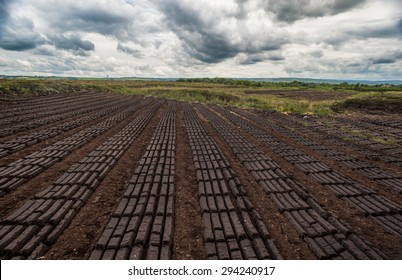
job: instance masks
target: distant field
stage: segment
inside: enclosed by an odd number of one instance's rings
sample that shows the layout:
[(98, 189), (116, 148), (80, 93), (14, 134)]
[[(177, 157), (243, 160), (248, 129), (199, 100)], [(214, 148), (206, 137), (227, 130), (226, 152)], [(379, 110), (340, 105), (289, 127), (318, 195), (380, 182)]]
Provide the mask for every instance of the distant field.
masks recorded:
[(11, 98), (19, 96), (34, 96), (65, 92), (76, 92), (90, 90), (123, 94), (132, 94), (157, 97), (180, 101), (198, 102), (211, 104), (228, 105), (243, 108), (249, 108), (287, 112), (324, 115), (349, 111), (363, 111), (367, 113), (401, 113), (402, 103), (402, 86), (349, 84), (345, 83), (339, 84), (324, 84), (295, 82), (255, 82), (247, 80), (215, 79), (183, 79), (176, 81), (128, 80), (84, 79), (75, 80), (58, 79), (0, 79), (0, 86), (1, 98)]

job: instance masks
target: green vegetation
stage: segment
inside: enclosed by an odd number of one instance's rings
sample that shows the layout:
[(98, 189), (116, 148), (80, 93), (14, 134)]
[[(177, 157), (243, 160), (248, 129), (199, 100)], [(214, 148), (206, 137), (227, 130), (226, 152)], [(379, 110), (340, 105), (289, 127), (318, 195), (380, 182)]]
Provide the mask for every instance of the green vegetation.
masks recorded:
[(397, 143), (395, 139), (396, 138), (390, 137), (392, 138), (385, 139), (378, 137), (374, 137), (370, 139), (376, 142), (388, 145), (396, 145)]
[(397, 144), (397, 143), (394, 137), (389, 136), (384, 138), (376, 136), (375, 136), (367, 130), (365, 130), (351, 129), (347, 127), (346, 127), (339, 128), (345, 133), (349, 134), (343, 137), (342, 136), (342, 140), (346, 141), (350, 141), (350, 137), (348, 135), (353, 136), (357, 136), (365, 138), (378, 143), (389, 145), (393, 145)]
[(364, 92), (377, 92), (398, 91), (402, 91), (402, 85), (374, 84), (376, 85), (360, 84), (350, 84), (345, 82), (337, 84), (323, 83), (316, 83), (296, 81), (284, 82), (258, 81), (236, 79), (218, 78), (185, 78), (181, 79), (178, 79), (177, 82), (186, 83), (201, 83), (218, 84), (236, 86), (251, 87), (258, 88), (281, 89), (286, 89), (309, 90), (313, 89), (316, 90), (332, 90), (336, 91), (339, 90), (343, 91)]
[(92, 90), (122, 94), (136, 94), (183, 101), (193, 102), (212, 103), (220, 105), (229, 105), (244, 108), (253, 108), (265, 110), (275, 110), (280, 112), (325, 115), (342, 112), (349, 110), (376, 109), (400, 112), (402, 105), (402, 86), (377, 85), (373, 86), (368, 85), (330, 84), (305, 83), (296, 81), (290, 82), (269, 82), (218, 78), (212, 79), (180, 79), (176, 81), (167, 81), (128, 79), (107, 79), (45, 78), (28, 77), (30, 78), (0, 79), (0, 98), (11, 98), (19, 96), (53, 94), (59, 92), (78, 92), (84, 90)]
[(337, 112), (342, 112), (348, 110), (354, 110), (377, 111), (384, 111), (398, 113), (402, 113), (402, 92), (391, 91), (393, 92), (375, 92), (359, 93), (352, 96), (342, 101), (334, 103), (332, 109)]
[(7, 98), (19, 96), (33, 96), (53, 94), (60, 92), (74, 92), (80, 90), (80, 86), (70, 82), (66, 80), (51, 80), (43, 79), (27, 78), (22, 79), (0, 79), (0, 98), (7, 97)]

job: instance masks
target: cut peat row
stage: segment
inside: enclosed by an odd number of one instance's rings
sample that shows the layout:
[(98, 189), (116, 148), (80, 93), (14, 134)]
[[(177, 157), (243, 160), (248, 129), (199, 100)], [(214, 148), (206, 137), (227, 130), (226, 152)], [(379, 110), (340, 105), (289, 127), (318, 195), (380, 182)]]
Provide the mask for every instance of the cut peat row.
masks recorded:
[(370, 159), (377, 161), (381, 161), (387, 164), (397, 166), (398, 168), (402, 167), (402, 161), (401, 156), (396, 156), (401, 154), (401, 148), (394, 145), (374, 142), (366, 138), (363, 138), (345, 131), (341, 124), (335, 125), (333, 124), (333, 120), (327, 119), (320, 120), (317, 118), (311, 117), (309, 120), (309, 129), (327, 137), (328, 141), (334, 142), (336, 144), (352, 149)]
[(376, 118), (371, 118), (367, 116), (365, 117), (359, 118), (358, 120), (363, 122), (372, 124), (376, 125), (376, 128), (380, 128), (387, 127), (396, 128), (400, 129), (399, 132), (402, 133), (402, 119), (399, 114), (399, 118), (395, 118), (395, 116), (389, 117), (383, 117), (383, 115), (380, 119)]
[(376, 115), (311, 116), (205, 105), (128, 95), (90, 92), (73, 93), (0, 100), (0, 131), (7, 131), (8, 136), (0, 137), (0, 259), (42, 259), (145, 260), (168, 259), (182, 260), (328, 259), (400, 259), (402, 247), (402, 162), (398, 150), (401, 146), (397, 135), (402, 127), (399, 116)]
[[(0, 197), (1, 197), (14, 190), (29, 180), (42, 172), (55, 163), (62, 160), (72, 152), (90, 141), (94, 138), (108, 130), (134, 113), (141, 107), (141, 103), (137, 103), (117, 115), (113, 116), (102, 122), (81, 131), (67, 138), (53, 144), (40, 151), (34, 153), (14, 162), (7, 166), (0, 168)], [(150, 104), (149, 100), (145, 101), (145, 105)]]
[[(299, 129), (309, 133), (307, 135), (320, 142), (324, 142), (327, 147), (334, 149), (334, 152), (339, 151), (345, 154), (350, 154), (362, 161), (366, 162), (370, 164), (381, 168), (395, 174), (402, 174), (401, 168), (397, 166), (398, 162), (402, 167), (402, 159), (393, 158), (390, 161), (390, 157), (386, 155), (381, 155), (377, 152), (375, 152), (357, 145), (355, 143), (342, 140), (339, 137), (339, 130), (327, 127), (323, 128), (317, 124), (316, 117), (310, 116), (307, 117), (296, 114), (287, 115), (286, 117), (274, 112), (263, 112), (252, 111), (252, 113), (261, 116), (267, 121), (278, 121), (283, 125), (296, 131)], [(250, 114), (250, 112), (246, 115)]]
[(171, 259), (174, 221), (175, 187), (174, 177), (175, 173), (175, 146), (176, 138), (175, 117), (176, 105), (170, 105), (162, 117), (158, 126), (128, 185), (123, 197), (119, 202), (116, 209), (97, 242), (94, 250), (89, 259)]
[(398, 157), (391, 153), (388, 153), (389, 145), (382, 144), (376, 143), (375, 147), (370, 143), (365, 143), (361, 141), (357, 140), (354, 141), (353, 137), (346, 133), (332, 128), (331, 129), (318, 125), (312, 124), (311, 129), (320, 133), (326, 133), (331, 136), (331, 141), (337, 144), (342, 145), (351, 149), (365, 156), (365, 157), (374, 161), (380, 161), (386, 164), (397, 167), (399, 170), (402, 166), (402, 161), (401, 157)]
[[(88, 259), (102, 233), (112, 215), (115, 210), (118, 203), (123, 196), (129, 181), (141, 157), (149, 143), (167, 104), (164, 104), (154, 115), (140, 135), (135, 140), (123, 154), (116, 164), (105, 177), (94, 192), (61, 235), (42, 258), (47, 259)], [(136, 113), (92, 141), (84, 147), (85, 150), (81, 154), (87, 154), (111, 136), (117, 133), (137, 117), (147, 111), (148, 107), (144, 108), (140, 108)], [(81, 157), (79, 150), (73, 153), (71, 157), (65, 159), (71, 163), (66, 163), (67, 167), (75, 164)], [(56, 165), (64, 166), (62, 161)], [(52, 180), (53, 183), (57, 178)]]
[[(373, 191), (353, 181), (332, 169), (320, 161), (289, 145), (281, 141), (276, 137), (268, 133), (254, 124), (252, 122), (232, 113), (225, 109), (217, 108), (219, 112), (235, 124), (239, 125), (260, 141), (264, 143), (287, 161), (323, 186), (331, 190), (341, 199), (347, 202), (361, 212), (364, 216), (368, 216), (376, 221), (389, 231), (402, 237), (402, 208), (397, 204), (392, 202)], [(264, 125), (264, 121), (258, 118), (254, 120)]]
[[(402, 175), (395, 175), (372, 164), (352, 156), (328, 147), (311, 139), (311, 136), (319, 139), (325, 141), (326, 138), (317, 133), (312, 131), (305, 127), (297, 125), (286, 119), (277, 115), (279, 114), (272, 114), (272, 118), (264, 118), (265, 122), (264, 125), (271, 127), (284, 136), (296, 142), (306, 146), (312, 150), (321, 154), (327, 158), (339, 164), (360, 174), (366, 178), (376, 183), (379, 183), (394, 190), (399, 193), (402, 193)], [(254, 119), (256, 121), (262, 121), (262, 118), (255, 119), (251, 114), (246, 114), (235, 109), (233, 109), (235, 112)], [(305, 171), (308, 172), (314, 170), (314, 166), (306, 166)], [(308, 139), (301, 135), (309, 135), (310, 139)], [(268, 120), (269, 124), (266, 123)]]
[[(399, 127), (402, 125), (396, 125), (397, 121), (393, 120), (391, 126), (388, 125), (390, 121), (379, 121), (379, 123), (375, 123), (369, 122), (355, 118), (351, 119), (340, 116), (335, 119), (338, 120), (338, 118), (341, 123), (345, 123), (349, 124), (352, 129), (356, 128), (363, 131), (367, 131), (376, 137), (387, 138), (394, 137), (398, 144), (402, 145), (402, 129)], [(399, 123), (401, 120), (399, 118)]]
[(151, 105), (145, 113), (134, 120), (117, 134), (109, 139), (90, 153), (67, 171), (57, 181), (28, 201), (21, 207), (12, 213), (0, 223), (0, 253), (2, 259), (37, 259), (46, 253), (50, 247), (70, 223), (118, 160), (144, 129), (147, 124), (161, 105), (161, 101)]
[(215, 142), (198, 120), (192, 108), (187, 106), (184, 112), (186, 126), (194, 161), (199, 194), (199, 199), (204, 225), (204, 240), (207, 259), (281, 259), (282, 257), (277, 248), (260, 216), (248, 198), (246, 193), (237, 176)]
[(177, 145), (175, 163), (176, 163), (175, 182), (176, 187), (175, 204), (175, 221), (173, 241), (172, 256), (173, 259), (199, 260), (206, 259), (203, 241), (203, 236), (202, 213), (199, 204), (199, 199), (196, 175), (196, 171), (191, 155), (192, 153), (185, 125), (183, 109), (184, 110), (185, 102), (179, 102), (179, 109), (176, 114), (177, 125), (176, 134)]
[[(348, 227), (344, 225), (319, 205), (311, 194), (302, 189), (293, 179), (270, 158), (240, 135), (224, 120), (211, 111), (202, 106), (197, 106), (208, 119), (216, 130), (221, 134), (238, 158), (274, 203), (280, 212), (284, 214), (298, 230), (300, 236), (314, 253), (318, 259), (382, 259), (383, 257), (365, 241), (359, 237)], [(215, 107), (217, 111), (226, 117), (230, 117), (227, 113), (219, 108)]]
[(107, 95), (101, 94), (70, 94), (66, 95), (55, 95), (43, 102), (38, 102), (37, 98), (30, 98), (29, 100), (23, 101), (22, 100), (22, 104), (15, 105), (11, 105), (3, 110), (0, 119), (0, 126), (13, 123), (20, 122), (33, 118), (48, 116), (50, 114), (46, 111), (52, 110), (56, 110), (67, 106), (67, 105), (76, 103), (78, 98), (78, 100), (82, 99), (84, 100), (91, 96), (91, 98), (99, 98), (99, 99), (107, 97)]
[(115, 101), (110, 103), (102, 104), (101, 105), (92, 107), (92, 109), (96, 112), (83, 117), (66, 122), (59, 125), (50, 127), (45, 129), (21, 136), (17, 138), (10, 140), (0, 144), (0, 158), (4, 156), (12, 154), (18, 151), (39, 143), (43, 141), (51, 138), (66, 132), (80, 126), (88, 123), (92, 121), (103, 117), (115, 111), (120, 110), (126, 107), (128, 102), (134, 102), (139, 101), (139, 99), (130, 101), (126, 100)]
[(94, 100), (93, 97), (88, 96), (85, 100), (77, 101), (72, 105), (67, 107), (62, 107), (62, 109), (51, 111), (50, 108), (51, 115), (48, 114), (44, 117), (19, 124), (13, 126), (0, 129), (0, 137), (5, 137), (16, 133), (34, 129), (38, 127), (64, 120), (65, 119), (77, 116), (81, 114), (86, 113), (93, 111), (92, 107), (101, 104), (106, 100)]

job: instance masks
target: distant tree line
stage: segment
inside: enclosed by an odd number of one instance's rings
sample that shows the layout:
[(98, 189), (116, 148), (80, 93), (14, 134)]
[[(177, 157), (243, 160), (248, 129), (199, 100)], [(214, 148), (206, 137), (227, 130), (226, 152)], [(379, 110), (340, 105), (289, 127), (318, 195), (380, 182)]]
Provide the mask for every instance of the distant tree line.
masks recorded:
[(219, 84), (235, 86), (253, 87), (264, 88), (287, 88), (308, 89), (315, 89), (319, 90), (321, 89), (344, 90), (367, 91), (402, 91), (402, 85), (382, 84), (361, 84), (363, 83), (352, 84), (344, 82), (338, 84), (324, 83), (317, 83), (296, 81), (296, 80), (287, 82), (287, 81), (274, 82), (272, 81), (257, 81), (245, 79), (219, 78), (181, 78), (177, 80), (177, 82), (190, 83), (202, 83)]

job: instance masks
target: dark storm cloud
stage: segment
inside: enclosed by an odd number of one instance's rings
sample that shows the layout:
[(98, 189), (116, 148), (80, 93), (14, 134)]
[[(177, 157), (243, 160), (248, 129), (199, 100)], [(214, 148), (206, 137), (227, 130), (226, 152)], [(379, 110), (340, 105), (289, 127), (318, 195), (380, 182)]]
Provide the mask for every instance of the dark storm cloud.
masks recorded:
[(10, 8), (11, 4), (16, 4), (16, 2), (5, 0), (0, 0), (0, 48), (11, 51), (24, 51), (33, 49), (45, 43), (46, 39), (39, 34), (34, 32), (34, 25), (31, 19), (25, 17), (21, 17), (16, 19), (11, 18)]
[(0, 34), (1, 36), (0, 44), (0, 48), (7, 50), (14, 51), (23, 51), (33, 49), (41, 45), (46, 43), (46, 39), (39, 34), (34, 31), (34, 27), (33, 23), (30, 19), (26, 18), (20, 18), (15, 22), (8, 20), (1, 28)]
[(396, 59), (395, 58), (385, 57), (384, 58), (380, 58), (373, 60), (372, 64), (391, 64), (396, 62)]
[(6, 50), (15, 51), (23, 51), (33, 49), (37, 47), (39, 45), (35, 38), (14, 37), (3, 37), (0, 43), (0, 47)]
[(36, 54), (44, 56), (56, 56), (57, 54), (56, 52), (48, 48), (44, 47), (40, 47), (34, 50), (33, 51), (34, 54)]
[[(135, 4), (131, 4), (126, 1), (119, 0), (113, 1), (103, 1), (99, 3), (98, 1), (81, 1), (77, 3), (74, 1), (66, 1), (62, 4), (64, 9), (54, 9), (54, 5), (49, 4), (48, 1), (37, 1), (35, 7), (40, 15), (46, 18), (48, 23), (56, 30), (61, 33), (70, 32), (88, 32), (100, 34), (116, 38), (120, 41), (142, 41), (143, 35), (158, 32), (162, 28), (153, 22), (155, 18), (154, 14), (148, 14), (148, 10)], [(54, 0), (49, 2), (57, 3), (58, 1)]]
[(125, 32), (125, 26), (129, 24), (130, 19), (106, 9), (103, 7), (100, 6), (96, 7), (85, 7), (83, 8), (71, 7), (65, 11), (62, 15), (66, 21), (58, 21), (64, 24), (57, 26), (61, 29), (68, 30), (78, 30), (90, 32), (94, 32), (102, 34), (113, 35), (111, 34), (119, 35)]
[(397, 24), (397, 29), (399, 33), (399, 35), (401, 35), (402, 37), (402, 19), (400, 19)]
[(239, 19), (243, 19), (247, 17), (248, 13), (247, 9), (246, 8), (247, 3), (248, 5), (249, 0), (235, 0), (235, 2), (237, 6), (237, 11), (236, 15)]
[[(70, 0), (0, 0), (0, 64), (3, 72), (14, 73), (56, 73), (72, 75), (93, 75), (97, 73), (126, 76), (128, 70), (137, 75), (176, 76), (222, 75), (229, 76), (245, 75), (249, 76), (278, 75), (292, 76), (291, 73), (319, 76), (341, 76), (346, 73), (357, 73), (359, 77), (377, 72), (385, 76), (389, 74), (394, 75), (402, 62), (402, 53), (395, 51), (402, 37), (401, 0), (289, 0), (285, 1), (271, 0), (228, 0), (222, 1), (200, 0), (88, 0), (84, 1)], [(20, 51), (11, 53), (2, 49)]]
[(273, 56), (269, 56), (268, 59), (268, 60), (273, 61), (280, 61), (285, 60), (285, 57), (281, 55), (271, 55)]
[(188, 7), (182, 4), (178, 1), (159, 1), (159, 7), (166, 16), (166, 21), (169, 26), (175, 33), (182, 42), (185, 50), (193, 57), (201, 61), (208, 63), (216, 63), (235, 56), (239, 53), (239, 48), (231, 44), (224, 35), (214, 31), (213, 25), (209, 22), (203, 20), (199, 12)]
[(8, 7), (8, 3), (9, 5), (10, 1), (4, 0), (0, 0), (0, 37), (1, 35), (1, 31), (3, 27), (6, 23), (9, 16)]
[(267, 60), (267, 58), (265, 56), (261, 55), (250, 55), (252, 56), (247, 56), (238, 60), (238, 63), (241, 65), (250, 65), (254, 64)]
[(189, 35), (185, 34), (186, 35), (180, 34), (185, 50), (193, 57), (201, 61), (208, 63), (217, 63), (229, 58), (236, 56), (240, 51), (240, 50), (237, 46), (233, 45), (221, 34), (215, 34), (211, 32), (206, 32), (201, 30), (193, 34)]
[(69, 37), (67, 37), (63, 35), (53, 35), (48, 37), (57, 49), (72, 51), (93, 51), (95, 47), (95, 45), (90, 41), (86, 40), (82, 40), (79, 36), (75, 35), (73, 35)]
[(308, 55), (309, 55), (314, 58), (318, 59), (324, 56), (324, 54), (322, 50), (321, 49), (319, 50), (313, 50), (309, 52), (308, 51)]
[(64, 50), (78, 56), (88, 56), (91, 54), (88, 52), (94, 51), (95, 47), (94, 43), (88, 40), (84, 40), (82, 39), (77, 35), (66, 36), (62, 35), (49, 35), (48, 38), (48, 44), (50, 45), (54, 45), (55, 48), (59, 50)]
[(126, 53), (134, 57), (139, 58), (143, 58), (144, 56), (141, 52), (141, 51), (125, 46), (119, 43), (118, 42), (117, 50), (121, 51), (122, 52)]
[(366, 0), (331, 0), (326, 2), (328, 2), (328, 8), (326, 8), (330, 11), (329, 14), (332, 15), (338, 14), (352, 9), (366, 2)]
[[(191, 4), (183, 4), (183, 2), (175, 0), (165, 1), (156, 1), (160, 10), (164, 13), (167, 26), (175, 33), (180, 40), (185, 51), (194, 58), (206, 63), (218, 63), (242, 53), (250, 55), (259, 53), (264, 51), (277, 50), (281, 48), (288, 40), (283, 37), (271, 37), (261, 42), (261, 38), (247, 38), (248, 34), (242, 34), (236, 27), (230, 26), (226, 26), (228, 30), (219, 29), (217, 26), (221, 25), (223, 20), (233, 17), (235, 15), (223, 12), (215, 17), (198, 10)], [(240, 42), (231, 39), (231, 32), (237, 32), (234, 34), (243, 39)], [(260, 58), (253, 58), (248, 61), (254, 63), (260, 62)], [(271, 31), (267, 29), (267, 34)], [(235, 22), (239, 19), (234, 18)]]
[(285, 56), (284, 58), (281, 54), (270, 54), (272, 55), (265, 54), (255, 54), (253, 55), (246, 56), (239, 59), (238, 58), (238, 63), (241, 65), (250, 65), (265, 61), (281, 61), (285, 60)]
[(396, 51), (386, 54), (384, 54), (378, 57), (372, 59), (372, 64), (391, 64), (396, 62), (400, 60), (402, 60), (402, 51)]
[(360, 26), (352, 29), (344, 30), (339, 30), (333, 34), (322, 40), (326, 43), (333, 46), (339, 46), (343, 45), (347, 42), (353, 40), (361, 40), (363, 41), (369, 39), (386, 39), (397, 38), (399, 35), (398, 26), (397, 22), (392, 24), (381, 25), (373, 26)]
[(265, 2), (264, 7), (268, 12), (272, 12), (274, 15), (276, 20), (285, 22), (292, 23), (298, 20), (306, 18), (313, 18), (326, 16), (330, 16), (345, 12), (352, 9), (357, 7), (362, 4), (366, 2), (366, 0), (295, 0), (283, 1), (272, 0)]
[(358, 29), (353, 30), (349, 31), (346, 31), (345, 34), (357, 38), (361, 39), (376, 38), (390, 38), (397, 37), (398, 35), (398, 28), (397, 24), (391, 24), (393, 25), (381, 26), (371, 27), (367, 26), (363, 26)]

